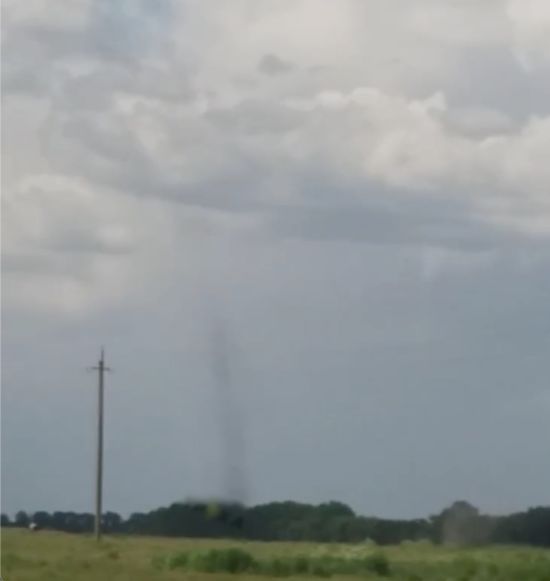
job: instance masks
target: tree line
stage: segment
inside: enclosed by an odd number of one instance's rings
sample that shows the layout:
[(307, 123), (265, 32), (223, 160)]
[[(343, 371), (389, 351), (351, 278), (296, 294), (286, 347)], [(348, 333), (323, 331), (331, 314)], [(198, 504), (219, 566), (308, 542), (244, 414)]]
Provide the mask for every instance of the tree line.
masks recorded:
[[(494, 543), (550, 546), (550, 507), (539, 507), (506, 516), (491, 516), (480, 513), (478, 509), (465, 501), (458, 501), (438, 514), (425, 519), (395, 520), (356, 515), (350, 507), (342, 503), (333, 501), (316, 505), (289, 501), (271, 503), (248, 507), (233, 503), (215, 502), (181, 502), (145, 513), (135, 513), (126, 519), (113, 512), (103, 513), (102, 528), (107, 534), (130, 534), (206, 538), (233, 538), (268, 541), (361, 542), (369, 541), (382, 545), (395, 544), (407, 541), (428, 541), (439, 544), (444, 543), (475, 545)], [(38, 511), (32, 515), (20, 510), (13, 520), (2, 513), (2, 527), (27, 527), (32, 521), (40, 528), (76, 533), (88, 533), (93, 530), (94, 516), (88, 513)]]

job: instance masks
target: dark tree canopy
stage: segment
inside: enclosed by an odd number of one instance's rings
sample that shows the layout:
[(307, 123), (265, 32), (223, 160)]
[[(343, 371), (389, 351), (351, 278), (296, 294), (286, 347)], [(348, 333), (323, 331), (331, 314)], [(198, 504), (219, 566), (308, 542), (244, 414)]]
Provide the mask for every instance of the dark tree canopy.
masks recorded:
[(26, 512), (24, 511), (18, 511), (15, 516), (15, 525), (19, 527), (27, 527), (30, 523), (30, 518)]
[[(429, 519), (395, 520), (358, 516), (345, 504), (333, 501), (316, 505), (287, 501), (247, 507), (234, 503), (214, 502), (180, 502), (145, 513), (135, 513), (125, 520), (115, 512), (103, 513), (102, 524), (105, 533), (141, 534), (180, 537), (219, 538), (236, 538), (267, 541), (276, 540), (334, 542), (359, 542), (370, 540), (380, 545), (395, 544), (407, 540), (427, 540), (437, 543), (476, 545), (488, 543), (522, 544), (550, 546), (550, 507), (531, 508), (525, 512), (496, 517), (481, 514), (477, 508), (464, 501), (458, 501)], [(37, 511), (31, 518), (40, 528), (77, 533), (91, 533), (95, 519), (88, 513)], [(24, 511), (18, 511), (11, 526), (27, 527), (32, 520)], [(2, 526), (10, 525), (9, 517), (2, 514)]]

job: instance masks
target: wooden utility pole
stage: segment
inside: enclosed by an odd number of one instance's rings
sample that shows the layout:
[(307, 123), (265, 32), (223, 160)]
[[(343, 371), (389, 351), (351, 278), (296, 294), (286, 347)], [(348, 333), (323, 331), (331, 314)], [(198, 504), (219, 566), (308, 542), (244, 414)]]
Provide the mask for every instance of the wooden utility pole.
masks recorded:
[(91, 369), (98, 371), (98, 399), (97, 432), (97, 447), (96, 470), (96, 484), (95, 507), (95, 520), (94, 531), (97, 542), (101, 537), (102, 496), (103, 472), (103, 444), (104, 388), (104, 375), (105, 371), (109, 371), (109, 368), (105, 366), (104, 354), (104, 350), (102, 347), (100, 358), (97, 366)]

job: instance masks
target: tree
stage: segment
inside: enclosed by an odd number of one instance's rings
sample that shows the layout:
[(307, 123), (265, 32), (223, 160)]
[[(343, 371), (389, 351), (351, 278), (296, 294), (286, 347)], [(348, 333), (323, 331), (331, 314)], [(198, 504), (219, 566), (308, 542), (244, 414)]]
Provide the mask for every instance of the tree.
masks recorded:
[(33, 522), (41, 528), (51, 528), (52, 518), (48, 512), (44, 511), (39, 511), (33, 514)]
[(144, 513), (132, 513), (127, 521), (126, 520), (125, 526), (126, 532), (133, 533), (143, 534), (148, 533), (148, 515)]
[(122, 528), (122, 519), (120, 515), (116, 513), (112, 512), (108, 512), (103, 515), (102, 521), (104, 530), (107, 533), (116, 533), (121, 532)]
[(28, 515), (25, 511), (19, 511), (16, 513), (15, 520), (15, 526), (20, 527), (28, 527), (30, 523), (30, 519)]
[(539, 507), (532, 508), (525, 512), (513, 514), (505, 517), (499, 517), (493, 520), (492, 537), (492, 541), (498, 543), (528, 544), (539, 546), (550, 546), (550, 507)]
[(2, 513), (1, 516), (1, 523), (0, 523), (2, 527), (6, 527), (10, 526), (11, 522), (10, 519), (8, 515), (4, 513)]
[[(484, 543), (523, 544), (550, 547), (550, 507), (539, 507), (507, 516), (496, 517), (480, 514), (477, 508), (464, 501), (458, 501), (429, 519), (395, 520), (356, 516), (347, 505), (336, 502), (329, 502), (318, 505), (294, 502), (276, 502), (250, 507), (230, 503), (216, 502), (180, 502), (145, 513), (134, 513), (125, 522), (117, 513), (108, 512), (103, 515), (104, 531), (111, 533), (124, 532), (136, 534), (207, 538), (239, 538), (265, 541), (278, 540), (341, 542), (361, 542), (369, 539), (381, 545), (396, 544), (406, 540), (432, 539), (436, 542), (448, 542), (458, 544), (479, 544)], [(94, 516), (88, 513), (58, 512), (51, 514), (40, 510), (33, 515), (34, 521), (41, 527), (75, 533), (84, 533), (93, 531)], [(18, 511), (12, 526), (27, 527), (31, 521), (27, 512)], [(10, 525), (9, 516), (2, 514), (2, 526)]]
[(76, 527), (79, 532), (92, 532), (94, 527), (94, 515), (89, 513), (82, 513), (76, 515)]
[(341, 502), (335, 501), (332, 501), (318, 505), (317, 509), (323, 516), (328, 517), (354, 517), (355, 515), (354, 511), (347, 505)]

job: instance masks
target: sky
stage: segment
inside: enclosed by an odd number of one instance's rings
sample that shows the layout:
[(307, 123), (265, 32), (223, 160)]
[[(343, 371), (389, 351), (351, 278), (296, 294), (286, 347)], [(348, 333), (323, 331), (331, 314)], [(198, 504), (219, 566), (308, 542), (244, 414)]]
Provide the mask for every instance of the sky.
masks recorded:
[(490, 513), (504, 513), (550, 502), (550, 23), (548, 0), (247, 0), (133, 0), (3, 0), (2, 46), (2, 510), (93, 510), (97, 376), (89, 371), (104, 344), (107, 358), (104, 499), (106, 509), (128, 514), (188, 498), (233, 496), (248, 504), (286, 499), (311, 502), (339, 499), (363, 514), (405, 518), (429, 515), (462, 498)]

